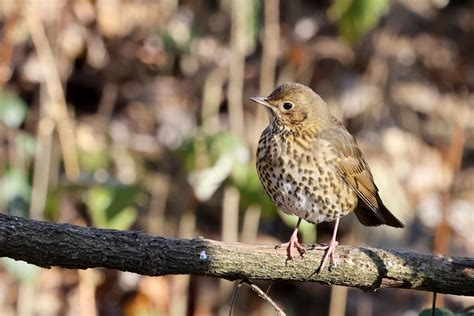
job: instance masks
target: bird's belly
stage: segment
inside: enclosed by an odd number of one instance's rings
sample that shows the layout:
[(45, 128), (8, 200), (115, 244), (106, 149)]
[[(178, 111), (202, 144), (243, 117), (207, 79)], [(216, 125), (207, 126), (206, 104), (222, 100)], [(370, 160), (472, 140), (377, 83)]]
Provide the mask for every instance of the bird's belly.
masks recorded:
[(313, 185), (310, 185), (300, 178), (289, 181), (281, 180), (278, 193), (271, 198), (280, 210), (288, 214), (293, 214), (310, 222), (317, 223), (328, 221), (332, 221), (347, 214), (354, 209), (357, 199), (354, 193), (348, 188), (346, 184), (341, 182), (339, 188), (335, 190), (335, 185), (326, 184), (324, 181), (320, 183), (313, 181)]
[(301, 164), (290, 156), (281, 155), (275, 156), (269, 155), (257, 160), (257, 170), (262, 183), (267, 193), (271, 199), (282, 212), (289, 214), (293, 214), (310, 222), (315, 223), (334, 220), (349, 213), (355, 208), (357, 201), (356, 195), (337, 173), (335, 169), (330, 163), (330, 159), (324, 159), (318, 160), (316, 157), (311, 163)]

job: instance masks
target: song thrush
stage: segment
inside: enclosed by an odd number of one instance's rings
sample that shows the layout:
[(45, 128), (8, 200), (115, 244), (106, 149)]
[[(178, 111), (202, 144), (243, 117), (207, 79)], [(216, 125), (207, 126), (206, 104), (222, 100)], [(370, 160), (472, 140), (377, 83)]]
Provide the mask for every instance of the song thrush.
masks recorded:
[(301, 219), (315, 224), (325, 221), (336, 221), (331, 242), (325, 247), (326, 251), (318, 270), (323, 270), (328, 257), (330, 257), (332, 266), (336, 267), (335, 250), (337, 244), (336, 235), (340, 218), (353, 210), (360, 222), (367, 226), (377, 226), (383, 224), (395, 227), (405, 227), (402, 223), (386, 208), (380, 198), (369, 167), (354, 138), (337, 119), (332, 116), (322, 98), (309, 88), (297, 83), (287, 83), (280, 86), (267, 97), (254, 97), (250, 99), (265, 106), (269, 115), (270, 125), (262, 132), (257, 151), (257, 171), (264, 188), (271, 199), (282, 212), (300, 217), (288, 243), (287, 254), (288, 259), (293, 259), (293, 246), (303, 255), (304, 249), (298, 241), (297, 235)]

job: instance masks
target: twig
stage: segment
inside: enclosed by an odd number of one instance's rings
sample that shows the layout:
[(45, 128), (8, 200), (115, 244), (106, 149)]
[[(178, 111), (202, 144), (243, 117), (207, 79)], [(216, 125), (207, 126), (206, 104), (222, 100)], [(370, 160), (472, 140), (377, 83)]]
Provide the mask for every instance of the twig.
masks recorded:
[(31, 200), (29, 212), (31, 218), (39, 220), (43, 219), (43, 212), (46, 203), (48, 190), (50, 171), (52, 166), (51, 162), (53, 141), (54, 121), (45, 113), (45, 104), (44, 87), (42, 87), (41, 92), (40, 118), (38, 123), (37, 134), (37, 144), (35, 150), (33, 177), (33, 182)]
[(261, 289), (257, 285), (246, 279), (245, 280), (241, 280), (237, 286), (236, 287), (232, 296), (231, 304), (230, 309), (229, 316), (232, 316), (232, 309), (234, 305), (237, 294), (242, 284), (245, 284), (262, 298), (272, 305), (275, 310), (276, 314), (279, 316), (284, 316), (286, 315), (283, 311), (270, 297), (270, 296)]
[(234, 242), (238, 240), (238, 234), (239, 212), (239, 207), (240, 193), (236, 188), (231, 186), (227, 186), (224, 190), (222, 205), (222, 240), (228, 242)]
[[(222, 240), (228, 242), (234, 242), (238, 240), (239, 207), (239, 203), (240, 195), (239, 191), (235, 188), (231, 186), (227, 186), (224, 190), (222, 205)], [(227, 301), (228, 297), (232, 291), (232, 284), (223, 280), (220, 280), (219, 289), (219, 293), (218, 293), (220, 301)], [(220, 305), (220, 310), (219, 308), (218, 314), (225, 314), (228, 307), (227, 305)]]
[(119, 89), (116, 83), (111, 81), (107, 81), (104, 86), (101, 100), (100, 100), (97, 112), (99, 116), (103, 121), (104, 126), (108, 126), (112, 116), (114, 108), (116, 104), (118, 97), (118, 93)]
[(345, 315), (345, 312), (347, 303), (348, 287), (332, 286), (331, 291), (331, 298), (329, 304), (329, 311), (328, 315), (330, 316)]
[(229, 84), (228, 99), (229, 117), (230, 129), (232, 133), (240, 137), (244, 137), (244, 114), (242, 104), (242, 96), (244, 76), (244, 71), (246, 43), (246, 38), (245, 19), (248, 12), (249, 1), (236, 0), (232, 0), (231, 5), (232, 18), (231, 35), (231, 45)]
[(280, 31), (279, 20), (279, 0), (264, 0), (264, 33), (262, 47), (263, 48), (261, 61), (260, 86), (259, 90), (261, 95), (267, 95), (273, 90), (275, 81), (276, 65), (279, 52)]
[(79, 174), (79, 166), (75, 144), (73, 126), (69, 118), (65, 97), (54, 56), (47, 38), (45, 30), (41, 21), (35, 9), (34, 2), (24, 1), (23, 6), (25, 19), (35, 47), (43, 74), (45, 87), (48, 94), (49, 111), (51, 116), (54, 120), (58, 130), (64, 160), (66, 176), (70, 179), (76, 179)]
[(245, 243), (247, 242), (251, 242), (257, 238), (259, 225), (261, 214), (261, 206), (254, 204), (248, 207), (244, 212), (243, 216), (243, 220), (240, 241)]
[(432, 316), (435, 316), (436, 310), (435, 312), (436, 308), (436, 301), (437, 293), (435, 292), (431, 293), (433, 294), (432, 303)]
[(194, 239), (184, 239), (157, 237), (152, 237), (141, 232), (89, 228), (66, 224), (56, 224), (0, 214), (0, 256), (21, 260), (46, 268), (57, 266), (73, 269), (82, 269), (101, 267), (153, 276), (177, 274), (201, 275), (222, 278), (229, 280), (250, 279), (271, 280), (287, 280), (324, 283), (359, 288), (365, 290), (374, 290), (387, 287), (412, 289), (449, 294), (474, 296), (474, 258), (415, 253), (407, 251), (345, 246), (338, 246), (336, 251), (339, 258), (338, 267), (329, 272), (315, 273), (324, 251), (320, 250), (312, 250), (308, 246), (304, 259), (298, 258), (286, 265), (285, 250), (275, 250), (273, 245), (252, 245), (237, 243), (227, 243), (200, 238)]
[(229, 311), (229, 316), (232, 316), (233, 308), (235, 304), (235, 301), (237, 297), (238, 292), (244, 281), (245, 280), (241, 280), (235, 287), (231, 297), (231, 299)]
[(213, 134), (218, 133), (221, 129), (219, 119), (219, 107), (221, 103), (222, 99), (222, 92), (224, 80), (224, 74), (223, 70), (219, 68), (215, 68), (209, 72), (205, 80), (203, 89), (201, 117), (203, 130), (208, 134)]

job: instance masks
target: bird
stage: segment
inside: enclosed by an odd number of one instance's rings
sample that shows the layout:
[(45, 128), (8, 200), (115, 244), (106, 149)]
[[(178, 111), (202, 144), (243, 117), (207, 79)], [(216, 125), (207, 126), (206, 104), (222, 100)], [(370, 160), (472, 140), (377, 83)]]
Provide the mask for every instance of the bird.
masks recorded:
[(353, 211), (360, 222), (366, 226), (386, 225), (403, 229), (403, 223), (392, 214), (382, 201), (368, 164), (355, 139), (338, 119), (332, 116), (325, 101), (309, 87), (298, 83), (290, 82), (278, 86), (268, 97), (252, 97), (251, 100), (265, 107), (269, 117), (269, 124), (262, 133), (257, 148), (256, 167), (258, 175), (264, 189), (277, 208), (284, 213), (296, 215), (299, 219), (288, 243), (281, 244), (287, 246), (287, 260), (293, 260), (293, 247), (303, 256), (306, 250), (298, 241), (298, 231), (302, 219), (314, 224), (335, 221), (332, 238), (329, 244), (321, 247), (325, 252), (318, 269), (322, 272), (329, 257), (332, 269), (338, 267), (335, 253), (338, 243), (336, 239), (340, 218)]

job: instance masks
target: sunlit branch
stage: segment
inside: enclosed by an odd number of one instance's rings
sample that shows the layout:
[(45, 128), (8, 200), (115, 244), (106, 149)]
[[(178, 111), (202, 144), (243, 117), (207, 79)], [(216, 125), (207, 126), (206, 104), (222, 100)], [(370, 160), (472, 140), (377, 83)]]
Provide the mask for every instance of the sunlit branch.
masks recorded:
[(0, 214), (0, 256), (21, 260), (46, 268), (56, 266), (73, 269), (83, 269), (101, 267), (154, 276), (177, 274), (203, 275), (231, 280), (246, 279), (299, 281), (304, 282), (317, 282), (371, 290), (388, 287), (420, 290), (451, 294), (474, 296), (474, 259), (465, 257), (450, 257), (438, 255), (413, 253), (408, 251), (341, 246), (336, 249), (339, 260), (337, 268), (317, 274), (316, 270), (323, 254), (322, 250), (312, 250), (309, 246), (304, 258), (297, 258), (290, 262), (286, 262), (285, 250), (275, 250), (273, 245), (253, 245), (237, 243), (225, 243), (201, 238), (193, 239), (185, 239), (153, 237), (142, 232), (109, 230), (43, 222)]

